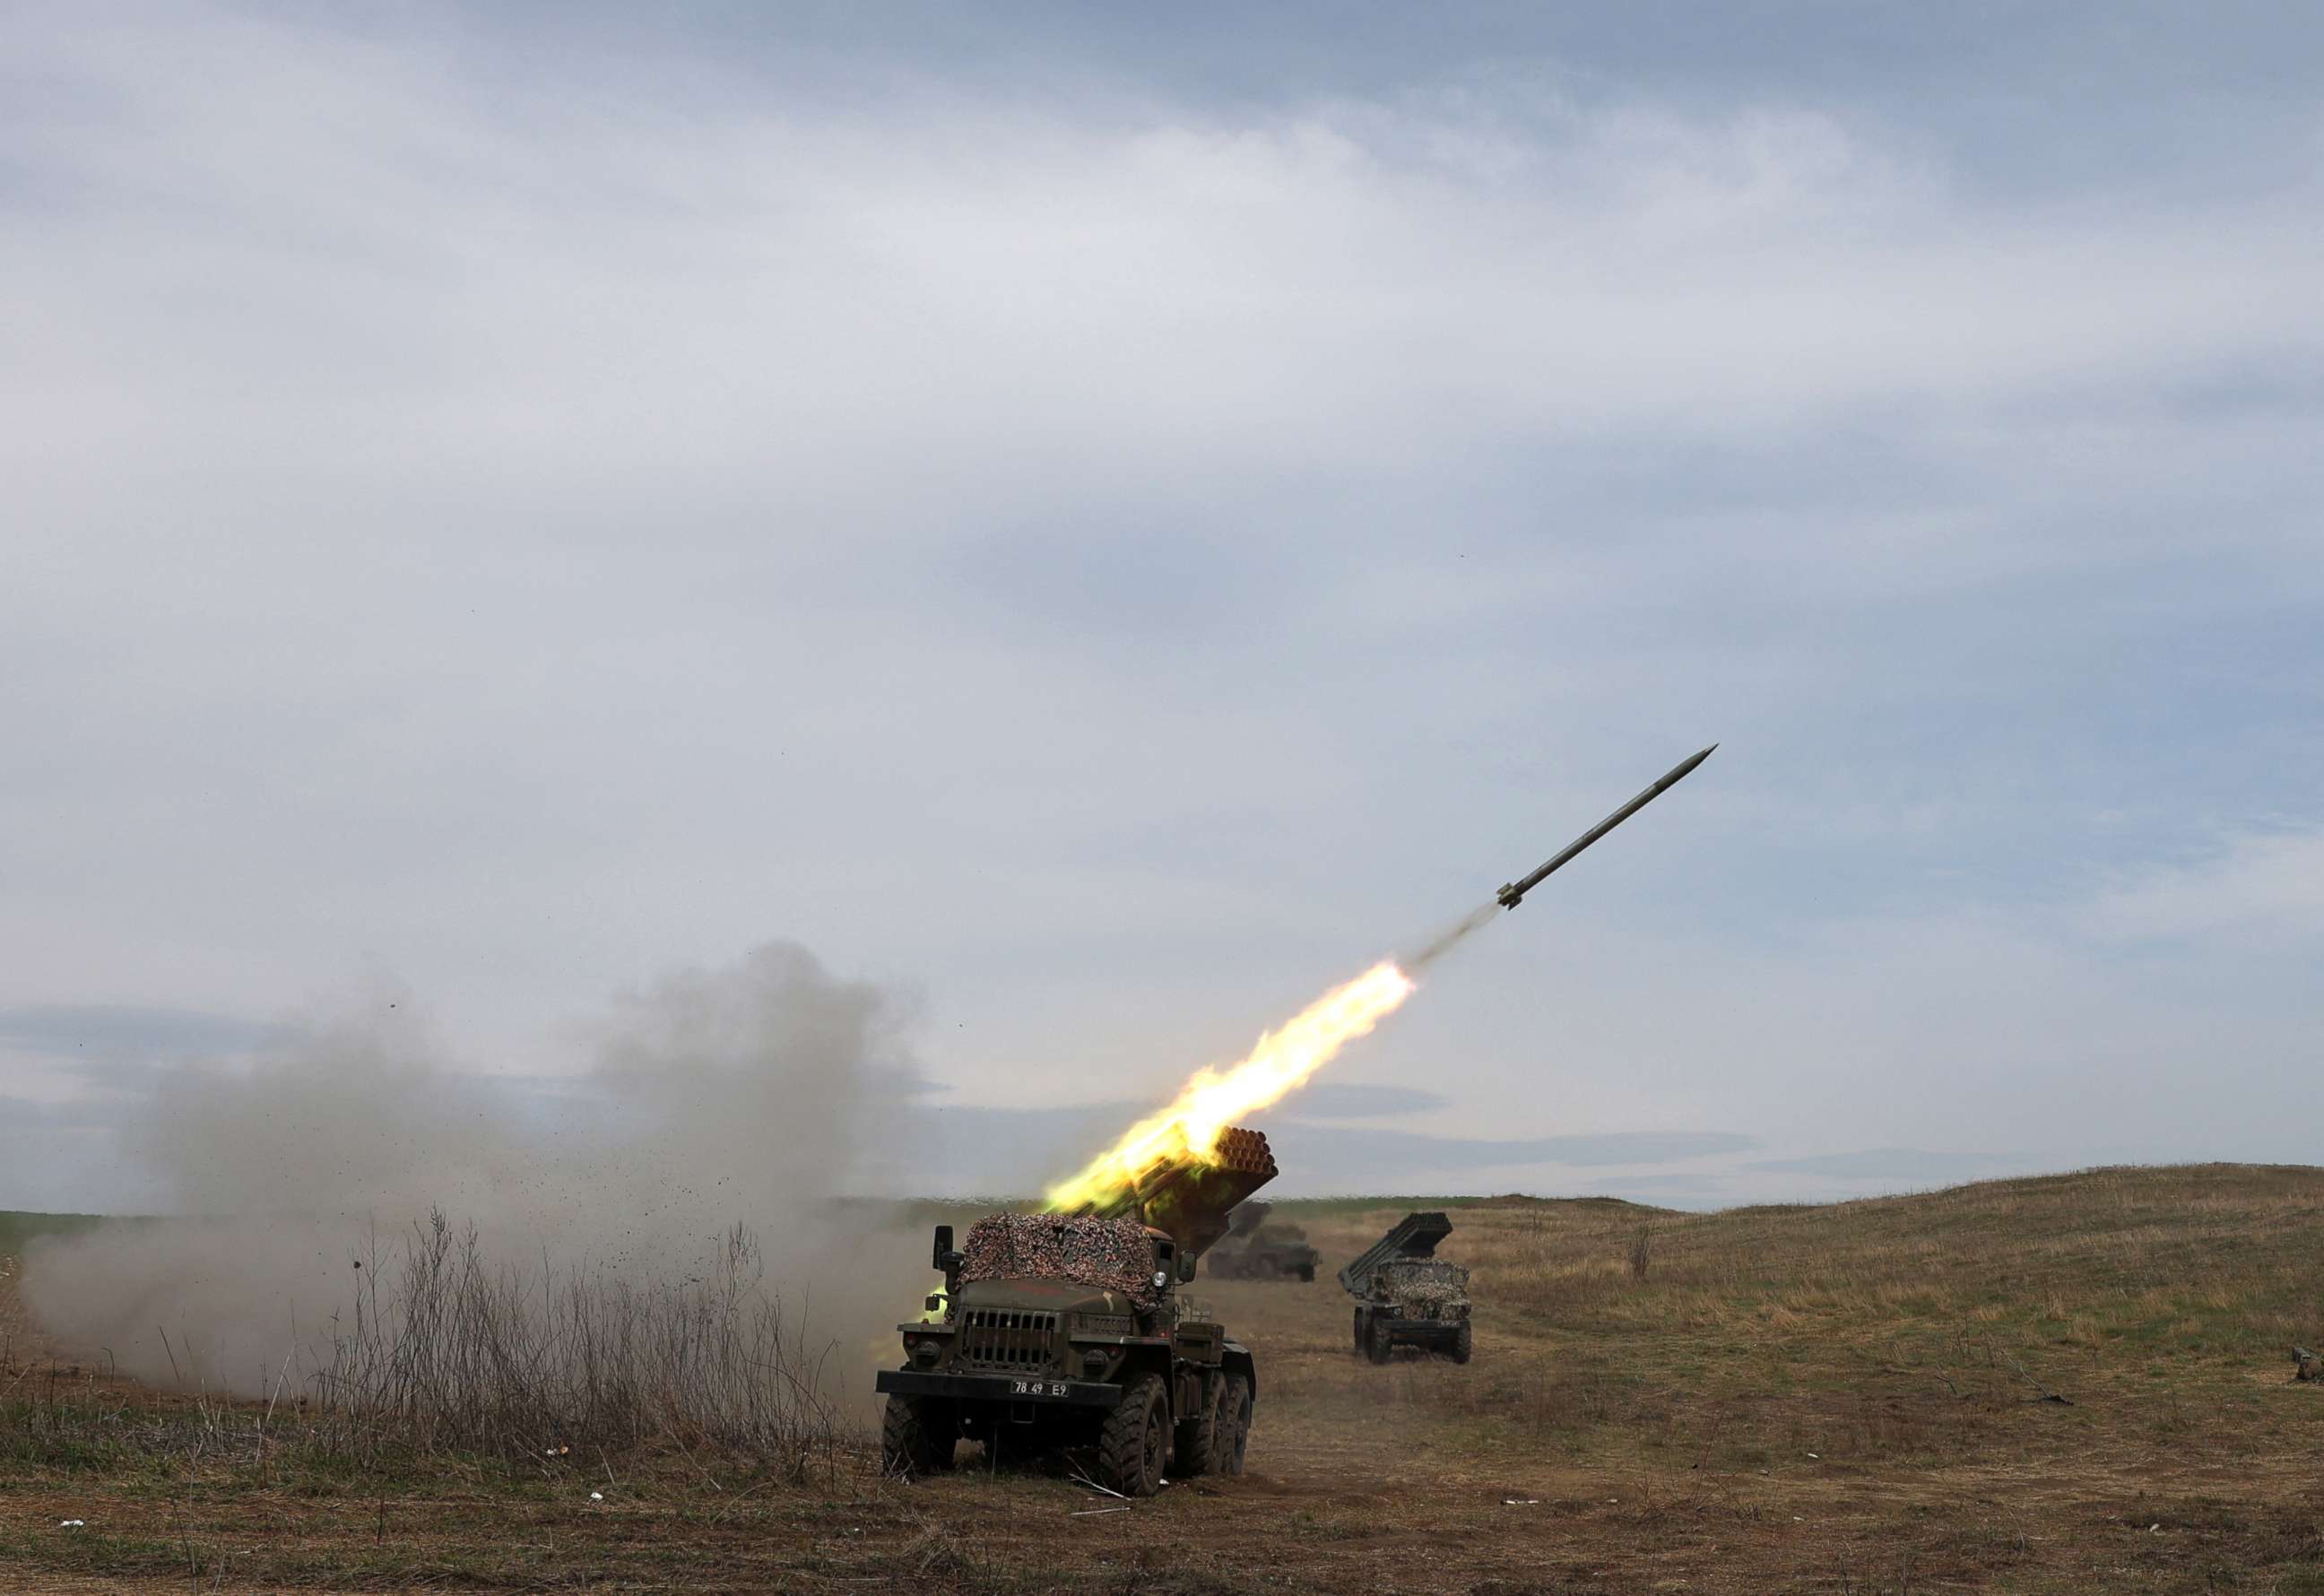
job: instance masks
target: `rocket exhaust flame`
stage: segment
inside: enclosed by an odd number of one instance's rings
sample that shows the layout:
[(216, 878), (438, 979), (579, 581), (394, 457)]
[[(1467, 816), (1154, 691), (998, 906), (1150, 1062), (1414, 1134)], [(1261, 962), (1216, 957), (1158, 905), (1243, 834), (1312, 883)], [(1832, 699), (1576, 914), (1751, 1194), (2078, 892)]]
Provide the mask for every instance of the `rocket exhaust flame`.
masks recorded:
[(1114, 1145), (1047, 1194), (1045, 1207), (1050, 1212), (1073, 1212), (1091, 1204), (1102, 1204), (1134, 1186), (1158, 1161), (1209, 1162), (1221, 1133), (1242, 1117), (1271, 1105), (1302, 1085), (1351, 1041), (1364, 1036), (1416, 990), (1416, 984), (1394, 962), (1383, 961), (1354, 980), (1327, 992), (1277, 1029), (1264, 1034), (1243, 1060), (1223, 1069), (1204, 1067), (1185, 1086), (1172, 1103), (1132, 1125)]
[(1223, 1070), (1204, 1067), (1189, 1081), (1172, 1103), (1132, 1125), (1114, 1145), (1046, 1195), (1046, 1209), (1062, 1213), (1107, 1206), (1139, 1190), (1141, 1180), (1161, 1165), (1213, 1165), (1221, 1134), (1240, 1119), (1270, 1106), (1301, 1086), (1350, 1042), (1367, 1034), (1417, 989), (1408, 971), (1422, 971), (1503, 910), (1516, 908), (1525, 895), (1699, 766), (1719, 746), (1715, 743), (1687, 758), (1527, 876), (1500, 888), (1495, 899), (1440, 932), (1401, 963), (1384, 960), (1353, 981), (1330, 991), (1276, 1031), (1266, 1032), (1245, 1059)]

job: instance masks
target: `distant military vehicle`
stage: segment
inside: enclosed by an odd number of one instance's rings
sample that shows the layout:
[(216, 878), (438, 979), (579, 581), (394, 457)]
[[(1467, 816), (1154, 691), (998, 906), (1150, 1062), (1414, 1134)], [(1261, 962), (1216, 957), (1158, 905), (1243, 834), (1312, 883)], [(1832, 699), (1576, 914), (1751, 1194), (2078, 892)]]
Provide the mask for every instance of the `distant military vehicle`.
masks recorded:
[(1357, 1352), (1377, 1364), (1388, 1361), (1396, 1346), (1415, 1346), (1448, 1352), (1455, 1362), (1466, 1363), (1471, 1357), (1472, 1341), (1467, 1268), (1434, 1256), (1436, 1246), (1453, 1228), (1443, 1212), (1413, 1213), (1338, 1273), (1341, 1283), (1355, 1298), (1354, 1340)]
[(923, 1321), (900, 1324), (906, 1361), (879, 1374), (876, 1389), (888, 1395), (881, 1437), (887, 1471), (916, 1477), (948, 1468), (962, 1437), (997, 1448), (1094, 1446), (1097, 1483), (1128, 1497), (1149, 1495), (1165, 1474), (1241, 1473), (1255, 1409), (1256, 1370), (1250, 1352), (1176, 1291), (1194, 1278), (1196, 1259), (1227, 1232), (1227, 1213), (1278, 1172), (1263, 1134), (1229, 1129), (1206, 1163), (1163, 1159), (1114, 1202), (1078, 1213), (993, 1213), (977, 1222), (958, 1250), (949, 1226), (936, 1226), (933, 1261), (946, 1281)]
[(1229, 1233), (1207, 1254), (1207, 1268), (1213, 1276), (1222, 1278), (1314, 1280), (1320, 1255), (1297, 1225), (1268, 1219), (1273, 1205), (1261, 1201), (1247, 1201), (1234, 1209), (1229, 1216)]

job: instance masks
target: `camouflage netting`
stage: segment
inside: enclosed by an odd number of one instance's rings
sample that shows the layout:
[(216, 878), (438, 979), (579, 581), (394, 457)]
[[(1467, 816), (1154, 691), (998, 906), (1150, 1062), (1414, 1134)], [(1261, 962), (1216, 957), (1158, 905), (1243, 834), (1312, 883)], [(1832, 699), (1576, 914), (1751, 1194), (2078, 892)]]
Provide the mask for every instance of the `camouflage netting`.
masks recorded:
[(1440, 1309), (1447, 1304), (1463, 1299), (1467, 1294), (1467, 1270), (1442, 1259), (1396, 1261), (1377, 1271), (1377, 1293), (1383, 1297), (1402, 1304)]
[(1044, 1214), (1001, 1213), (985, 1216), (970, 1229), (964, 1245), (964, 1280), (1028, 1277), (1066, 1279), (1130, 1296), (1139, 1307), (1151, 1308), (1159, 1298), (1152, 1277), (1155, 1266), (1152, 1243), (1144, 1227), (1134, 1221)]

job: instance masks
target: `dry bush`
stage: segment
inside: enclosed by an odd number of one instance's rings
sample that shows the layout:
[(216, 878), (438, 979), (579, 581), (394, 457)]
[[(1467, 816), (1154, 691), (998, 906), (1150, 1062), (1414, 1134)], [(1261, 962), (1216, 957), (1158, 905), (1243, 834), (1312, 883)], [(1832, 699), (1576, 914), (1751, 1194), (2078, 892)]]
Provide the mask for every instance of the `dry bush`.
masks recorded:
[(310, 1379), (334, 1450), (358, 1455), (384, 1447), (523, 1456), (628, 1449), (657, 1443), (749, 1451), (796, 1476), (833, 1466), (843, 1426), (823, 1381), (827, 1348), (810, 1345), (762, 1283), (761, 1252), (739, 1224), (699, 1275), (638, 1280), (582, 1265), (521, 1269), (488, 1261), (474, 1228), (456, 1231), (439, 1212), (409, 1235), (384, 1281), (376, 1267), (365, 1274), (350, 1317), (335, 1326), (325, 1361)]
[(824, 1379), (828, 1348), (811, 1344), (761, 1282), (760, 1251), (744, 1229), (728, 1232), (716, 1256), (690, 1276), (638, 1279), (582, 1266), (515, 1268), (489, 1261), (474, 1230), (456, 1230), (439, 1213), (411, 1232), (382, 1268), (365, 1268), (355, 1303), (315, 1351), (290, 1355), (264, 1403), (129, 1388), (101, 1370), (14, 1363), (0, 1375), (0, 1462), (77, 1470), (212, 1462), (375, 1469), (457, 1454), (581, 1471), (641, 1449), (729, 1452), (794, 1481), (836, 1473), (847, 1432)]

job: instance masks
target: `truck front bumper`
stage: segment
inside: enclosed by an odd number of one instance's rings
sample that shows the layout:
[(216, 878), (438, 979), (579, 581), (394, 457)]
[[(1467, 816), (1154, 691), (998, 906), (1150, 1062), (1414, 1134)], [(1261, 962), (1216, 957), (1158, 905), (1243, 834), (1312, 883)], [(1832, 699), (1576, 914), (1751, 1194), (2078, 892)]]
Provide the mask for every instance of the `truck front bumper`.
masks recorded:
[(1392, 1341), (1405, 1343), (1442, 1341), (1449, 1342), (1456, 1339), (1459, 1330), (1468, 1321), (1461, 1319), (1425, 1319), (1398, 1317), (1385, 1320)]
[(884, 1370), (878, 1372), (875, 1389), (880, 1393), (999, 1404), (1031, 1403), (1045, 1406), (1111, 1407), (1120, 1405), (1123, 1388), (1110, 1383), (991, 1374), (966, 1374), (903, 1370)]

